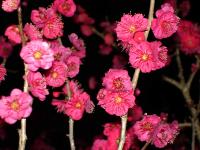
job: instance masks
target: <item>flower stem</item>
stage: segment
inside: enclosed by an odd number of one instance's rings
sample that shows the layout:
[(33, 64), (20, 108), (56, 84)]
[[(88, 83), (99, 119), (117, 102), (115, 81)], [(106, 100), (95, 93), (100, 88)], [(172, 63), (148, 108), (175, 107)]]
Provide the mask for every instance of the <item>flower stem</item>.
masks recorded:
[[(22, 119), (21, 122), (21, 129), (19, 129), (19, 145), (18, 150), (25, 150), (27, 137), (26, 134), (26, 119)], [(18, 16), (19, 30), (21, 38), (22, 44), (23, 47), (26, 43), (26, 41), (24, 35), (23, 30), (22, 15), (21, 8), (19, 5), (18, 12)], [(28, 83), (26, 79), (24, 79), (24, 86), (23, 90), (24, 92), (28, 92)], [(27, 73), (27, 67), (25, 63), (24, 65), (25, 67), (24, 72), (25, 70), (25, 76)]]
[(126, 130), (127, 118), (127, 114), (121, 117), (121, 123), (122, 125), (121, 130), (120, 141), (118, 146), (118, 150), (122, 150), (125, 142), (126, 136)]
[[(70, 143), (71, 150), (75, 150), (74, 134), (74, 120), (71, 118), (69, 118), (69, 135), (68, 135)], [(71, 93), (69, 83), (67, 79), (66, 83), (67, 81), (66, 85), (67, 89), (68, 100), (70, 100), (71, 96)]]
[(145, 144), (141, 149), (141, 150), (145, 150), (151, 142), (150, 140), (150, 142), (146, 142)]

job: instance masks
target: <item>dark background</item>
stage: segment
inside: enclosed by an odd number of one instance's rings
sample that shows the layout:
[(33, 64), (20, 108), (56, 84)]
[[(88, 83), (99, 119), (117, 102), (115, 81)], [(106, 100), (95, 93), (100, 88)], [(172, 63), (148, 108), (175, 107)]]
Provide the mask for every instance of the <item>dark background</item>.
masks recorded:
[[(75, 140), (77, 149), (85, 149), (93, 144), (93, 138), (103, 133), (103, 124), (107, 122), (112, 122), (119, 121), (118, 117), (107, 115), (104, 110), (97, 105), (96, 95), (101, 86), (101, 80), (105, 73), (112, 65), (112, 58), (115, 54), (124, 53), (126, 58), (126, 54), (120, 50), (114, 50), (110, 55), (106, 56), (99, 55), (98, 50), (98, 44), (103, 40), (94, 35), (86, 39), (81, 33), (79, 29), (79, 25), (74, 24), (71, 18), (62, 17), (65, 24), (64, 36), (62, 38), (63, 43), (66, 44), (68, 34), (75, 32), (85, 40), (87, 49), (86, 55), (81, 66), (79, 75), (75, 78), (81, 83), (84, 90), (89, 93), (96, 106), (95, 110), (93, 114), (84, 114), (84, 117), (79, 121), (75, 121)], [(181, 122), (187, 120), (189, 113), (184, 103), (181, 93), (174, 87), (162, 80), (163, 75), (167, 75), (175, 78), (177, 74), (177, 69), (175, 60), (172, 60), (171, 64), (163, 69), (147, 74), (141, 74), (139, 79), (138, 86), (142, 93), (137, 98), (137, 104), (142, 107), (144, 112), (150, 114), (159, 114), (162, 112), (169, 114), (169, 122), (175, 119)], [(37, 143), (38, 139), (53, 147), (54, 149), (59, 150), (69, 149), (69, 142), (66, 135), (68, 132), (68, 117), (62, 114), (57, 113), (55, 107), (51, 106), (52, 96), (52, 89), (50, 89), (50, 94), (44, 102), (35, 99), (33, 105), (33, 111), (31, 115), (27, 120), (27, 134), (28, 138), (27, 145), (27, 149), (34, 149), (32, 145), (36, 144), (40, 145), (42, 143)], [(80, 1), (76, 0), (75, 3), (80, 5), (88, 11), (89, 16), (95, 19), (95, 25), (98, 28), (99, 23), (106, 18), (112, 22), (119, 21), (123, 13), (143, 13), (147, 18), (148, 14), (149, 0), (82, 0)], [(8, 58), (6, 66), (9, 70), (13, 70), (16, 72), (8, 72), (6, 78), (7, 79), (0, 84), (0, 95), (8, 95), (13, 88), (18, 88), (22, 89), (23, 85), (23, 63), (19, 56), (20, 46), (15, 46), (14, 50), (11, 56)], [(6, 124), (0, 127), (0, 130), (4, 131), (5, 137), (0, 139), (0, 150), (13, 150), (17, 149), (18, 143), (18, 135), (17, 128), (21, 126), (19, 121), (13, 125)], [(30, 13), (32, 9), (36, 9), (40, 6), (46, 7), (50, 5), (52, 1), (48, 0), (28, 0), (28, 7), (23, 9), (23, 22), (30, 22)], [(11, 24), (17, 24), (17, 15), (16, 11), (12, 13), (5, 13), (0, 8), (0, 35), (3, 35), (7, 26)], [(198, 0), (191, 0), (191, 10), (186, 19), (199, 23), (200, 19), (199, 15)], [(181, 53), (186, 77), (188, 77), (190, 70), (190, 64), (195, 61), (192, 56), (186, 56)], [(199, 76), (196, 76), (193, 83), (192, 91), (192, 97), (197, 100), (199, 97)], [(92, 76), (96, 76), (98, 83), (95, 91), (88, 88), (88, 79)], [(174, 36), (163, 41), (164, 45), (172, 48), (175, 43), (173, 40)], [(129, 72), (130, 76), (133, 76), (134, 71), (128, 63), (125, 67)], [(159, 9), (163, 1), (161, 0), (156, 0), (156, 4), (155, 9)], [(155, 40), (151, 32), (149, 40)], [(47, 147), (43, 150), (52, 150)], [(188, 134), (186, 129), (183, 134)], [(38, 147), (37, 150), (41, 150)]]

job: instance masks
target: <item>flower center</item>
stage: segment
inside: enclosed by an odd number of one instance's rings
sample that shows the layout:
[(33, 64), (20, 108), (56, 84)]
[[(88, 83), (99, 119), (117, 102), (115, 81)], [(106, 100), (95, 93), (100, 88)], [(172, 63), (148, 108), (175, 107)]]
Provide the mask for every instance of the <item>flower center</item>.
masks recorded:
[(79, 102), (77, 102), (75, 106), (76, 108), (80, 109), (81, 107), (81, 103)]
[(171, 30), (171, 26), (169, 22), (165, 21), (163, 21), (161, 25), (161, 27), (165, 30), (163, 31), (169, 32)]
[(67, 64), (68, 70), (69, 72), (77, 70), (76, 69), (76, 64), (74, 62), (70, 62), (72, 63)]
[(43, 54), (39, 51), (37, 51), (33, 54), (34, 56), (34, 58), (38, 60), (39, 59), (41, 59), (42, 55)]
[(147, 54), (143, 54), (141, 58), (142, 58), (143, 61), (147, 61), (149, 57), (149, 55)]
[(15, 110), (13, 111), (18, 111), (20, 107), (20, 106), (17, 100), (14, 100), (10, 105), (11, 109)]
[(52, 77), (53, 78), (57, 78), (58, 77), (58, 73), (54, 71), (54, 73), (53, 71), (51, 75)]
[(118, 104), (122, 102), (122, 98), (120, 96), (116, 96), (115, 99), (115, 103)]
[(151, 131), (153, 128), (151, 123), (147, 122), (144, 124), (143, 125), (144, 130)]
[(122, 79), (120, 77), (113, 80), (113, 85), (115, 89), (123, 89), (124, 87), (123, 82), (122, 84)]
[(137, 30), (136, 29), (135, 26), (132, 25), (129, 29), (130, 32), (133, 33)]
[(62, 7), (64, 11), (69, 11), (70, 9), (70, 4), (66, 2), (62, 4)]

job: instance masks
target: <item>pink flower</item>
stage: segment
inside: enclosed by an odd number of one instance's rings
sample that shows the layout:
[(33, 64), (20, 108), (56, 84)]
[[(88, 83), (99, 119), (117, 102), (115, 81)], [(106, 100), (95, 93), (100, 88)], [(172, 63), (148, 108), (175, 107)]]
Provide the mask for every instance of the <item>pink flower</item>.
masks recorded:
[(48, 85), (55, 87), (59, 87), (63, 85), (67, 78), (67, 69), (66, 65), (62, 62), (54, 62), (52, 66), (48, 71), (46, 75), (46, 81)]
[(165, 4), (161, 6), (161, 10), (158, 10), (156, 13), (157, 19), (153, 19), (151, 27), (152, 31), (153, 29), (154, 36), (158, 39), (166, 38), (171, 36), (171, 35), (177, 31), (178, 25), (180, 19), (174, 14), (174, 11), (172, 7), (168, 4)]
[(79, 70), (81, 62), (79, 57), (75, 56), (69, 56), (65, 61), (65, 63), (67, 67), (67, 76), (71, 78), (75, 77), (79, 72)]
[(74, 95), (73, 96), (70, 100), (67, 101), (66, 105), (66, 109), (65, 113), (71, 118), (74, 120), (80, 120), (82, 117), (85, 109), (85, 105), (86, 101), (90, 100), (90, 98), (88, 94), (84, 92), (84, 93), (77, 95), (76, 94)]
[(155, 129), (159, 124), (161, 120), (159, 116), (153, 115), (144, 115), (143, 119), (141, 121), (137, 121), (134, 125), (133, 128), (135, 133), (140, 141), (144, 141), (149, 142), (150, 138), (151, 139), (153, 135), (153, 133)]
[(6, 72), (7, 72), (5, 67), (0, 64), (0, 83), (3, 79), (4, 81), (5, 75), (6, 77)]
[(77, 50), (81, 51), (85, 51), (85, 47), (84, 42), (83, 40), (78, 38), (78, 37), (75, 33), (71, 33), (68, 37), (70, 41)]
[(76, 10), (76, 6), (73, 0), (55, 0), (53, 4), (53, 8), (63, 15), (67, 17), (72, 17), (74, 14)]
[(133, 16), (129, 14), (126, 14), (122, 16), (121, 20), (117, 25), (116, 29), (115, 29), (117, 34), (117, 38), (123, 42), (125, 42), (129, 43), (133, 38), (136, 32), (141, 31), (145, 31), (147, 27), (148, 22), (146, 18), (144, 18), (142, 14), (136, 14)]
[(156, 147), (161, 148), (165, 147), (168, 143), (173, 143), (173, 142), (175, 138), (178, 133), (179, 127), (178, 129), (178, 124), (177, 122), (173, 122), (171, 125), (166, 123), (161, 124), (157, 127), (153, 137), (153, 141), (152, 142), (155, 146)]
[(99, 105), (103, 108), (104, 108), (106, 112), (112, 115), (122, 116), (126, 114), (127, 113), (129, 108), (133, 107), (135, 104), (135, 97), (133, 95), (133, 91), (117, 92), (108, 91), (104, 91), (103, 95), (104, 94), (105, 94), (103, 98), (100, 98), (98, 93), (98, 98), (99, 102), (98, 105)]
[(11, 12), (15, 11), (18, 7), (20, 2), (20, 0), (3, 0), (2, 3), (2, 9), (7, 12)]
[(166, 65), (168, 62), (168, 54), (167, 54), (168, 52), (167, 47), (163, 46), (161, 46), (162, 44), (161, 42), (155, 41), (153, 42), (151, 42), (151, 48), (153, 52), (153, 56), (155, 60), (155, 69), (154, 67), (155, 71), (157, 69), (163, 68), (162, 67), (166, 66)]
[(87, 37), (91, 36), (93, 34), (92, 27), (88, 25), (84, 24), (80, 26), (80, 29), (83, 35), (85, 35)]
[(178, 33), (178, 38), (180, 45), (180, 50), (186, 54), (191, 54), (200, 53), (200, 30), (199, 26), (197, 26), (191, 22), (190, 21), (182, 20), (181, 21), (178, 28), (177, 35)]
[(143, 42), (141, 43), (136, 45), (130, 49), (129, 56), (129, 61), (131, 64), (133, 68), (138, 68), (144, 73), (149, 72), (153, 70), (154, 70), (155, 66), (155, 62), (154, 57), (152, 53), (152, 50), (149, 43), (147, 42)]
[(26, 35), (30, 40), (37, 40), (42, 39), (42, 35), (38, 29), (37, 28), (37, 27), (31, 24), (26, 23), (24, 27), (24, 32)]
[(22, 49), (20, 53), (20, 55), (27, 65), (28, 67), (31, 71), (36, 71), (39, 69), (37, 68), (49, 69), (52, 65), (52, 63), (54, 59), (52, 50), (49, 47), (48, 43), (38, 40), (36, 41), (32, 41), (27, 43)]
[(67, 48), (62, 45), (56, 40), (57, 41), (53, 41), (49, 42), (50, 44), (50, 48), (53, 50), (54, 54), (54, 60), (57, 61), (64, 61), (65, 58), (70, 56), (71, 54), (72, 53), (70, 48)]
[(53, 39), (59, 37), (63, 35), (63, 23), (59, 17), (58, 16), (54, 18), (48, 19), (43, 28), (43, 33), (46, 38)]
[(0, 114), (1, 118), (3, 118), (6, 122), (10, 124), (14, 124), (17, 120), (28, 117), (32, 111), (32, 106), (31, 108), (33, 98), (27, 93), (25, 93), (18, 89), (13, 89), (10, 96), (6, 97), (2, 97), (2, 99), (0, 101)]
[(47, 13), (47, 10), (45, 8), (41, 7), (39, 7), (39, 10), (32, 10), (31, 15), (31, 20), (38, 28), (42, 28), (49, 17), (50, 13), (51, 14), (54, 14), (54, 10), (52, 13), (51, 12)]
[(29, 85), (29, 89), (30, 91), (33, 95), (34, 96), (39, 98), (39, 100), (44, 101), (46, 97), (46, 95), (50, 94), (49, 93), (47, 89), (46, 88), (46, 81), (44, 77), (42, 76), (40, 72), (33, 72), (29, 71), (26, 78), (27, 78), (28, 83)]
[(132, 90), (132, 86), (130, 76), (129, 76), (127, 71), (126, 70), (118, 69), (110, 69), (105, 75), (105, 77), (103, 79), (103, 85), (104, 85), (106, 89), (116, 91), (123, 91)]
[(5, 32), (5, 36), (7, 36), (9, 40), (17, 44), (20, 44), (21, 42), (21, 38), (19, 30), (20, 29), (16, 26), (18, 25), (11, 25), (8, 27), (7, 28)]
[(0, 57), (5, 58), (6, 59), (11, 53), (13, 49), (11, 43), (4, 41), (6, 40), (2, 37), (0, 37)]
[(93, 144), (91, 150), (107, 150), (108, 146), (107, 148), (108, 144), (107, 140), (101, 139), (96, 139)]

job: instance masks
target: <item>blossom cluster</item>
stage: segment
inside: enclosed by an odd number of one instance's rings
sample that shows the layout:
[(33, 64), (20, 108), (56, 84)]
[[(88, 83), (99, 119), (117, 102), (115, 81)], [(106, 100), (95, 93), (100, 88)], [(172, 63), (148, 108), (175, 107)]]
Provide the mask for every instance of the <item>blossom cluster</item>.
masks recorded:
[(141, 142), (142, 141), (150, 142), (155, 145), (155, 147), (161, 148), (165, 147), (168, 143), (172, 143), (179, 132), (179, 126), (177, 121), (174, 121), (170, 124), (164, 122), (159, 116), (155, 115), (144, 115), (142, 120), (138, 121), (133, 125), (133, 129), (134, 133), (138, 138)]
[(133, 107), (135, 104), (135, 100), (134, 93), (132, 87), (131, 81), (127, 71), (122, 69), (110, 69), (105, 75), (105, 76), (103, 79), (103, 84), (105, 88), (100, 89), (98, 93), (97, 98), (99, 102), (98, 104), (103, 108), (104, 108), (106, 112), (112, 115), (122, 116), (126, 114), (127, 113), (129, 108)]
[[(162, 46), (161, 42), (157, 41), (151, 42), (146, 41), (145, 36), (145, 31), (147, 30), (148, 22), (146, 18), (141, 14), (136, 14), (132, 16), (131, 14), (126, 14), (124, 15), (123, 15), (120, 22), (118, 22), (117, 26), (115, 30), (116, 30), (118, 40), (120, 40), (123, 46), (129, 53), (129, 61), (133, 68), (138, 68), (144, 73), (151, 72), (151, 71), (159, 69), (163, 67), (167, 64), (167, 57), (168, 59), (167, 51), (168, 51), (166, 47)], [(161, 9), (157, 10), (156, 13), (156, 18), (153, 19), (151, 24), (151, 28), (154, 34), (154, 35), (157, 39), (161, 39), (169, 37), (174, 33), (175, 33), (178, 27), (179, 19), (175, 14), (174, 11), (173, 7), (170, 6), (170, 4), (166, 3), (161, 6)]]

